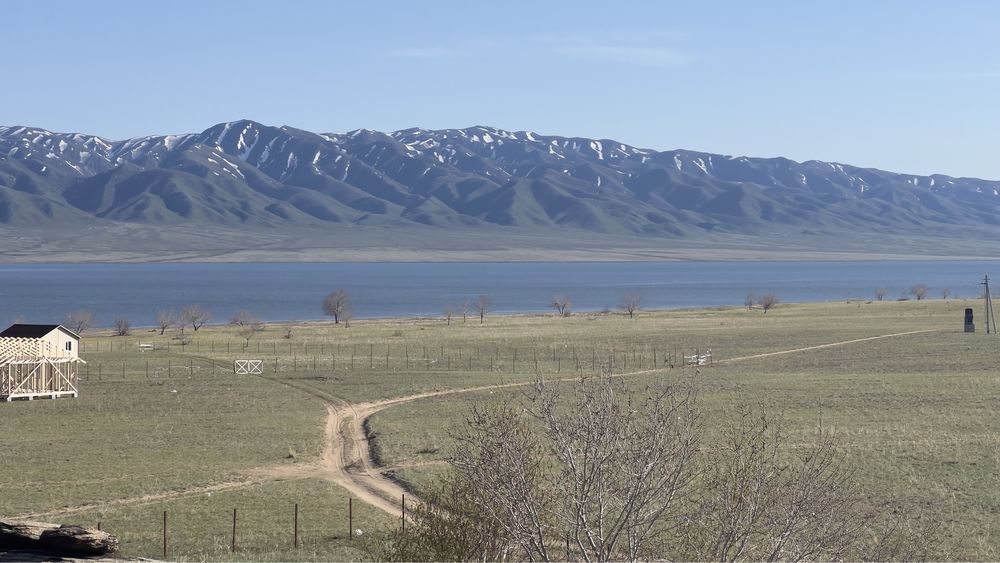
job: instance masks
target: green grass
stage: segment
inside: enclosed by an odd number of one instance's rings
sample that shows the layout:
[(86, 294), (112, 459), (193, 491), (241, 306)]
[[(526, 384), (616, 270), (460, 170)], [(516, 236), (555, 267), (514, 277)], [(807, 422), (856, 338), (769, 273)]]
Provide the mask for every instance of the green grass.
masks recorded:
[[(87, 334), (82, 357), (87, 361), (79, 399), (0, 404), (0, 464), (0, 515), (39, 512), (241, 479), (249, 469), (302, 462), (319, 455), (324, 399), (363, 402), (435, 390), (566, 377), (591, 372), (591, 358), (605, 361), (613, 353), (618, 371), (648, 370), (656, 358), (712, 348), (717, 363), (702, 370), (699, 381), (710, 427), (738, 397), (764, 400), (785, 415), (791, 444), (809, 444), (820, 429), (837, 437), (845, 454), (859, 467), (858, 479), (874, 495), (906, 496), (942, 516), (949, 555), (963, 559), (993, 559), (1000, 556), (1000, 472), (1000, 337), (961, 333), (962, 310), (980, 301), (937, 301), (784, 305), (765, 314), (736, 308), (641, 313), (633, 320), (619, 314), (487, 317), (486, 324), (435, 319), (355, 321), (350, 328), (323, 323), (294, 324), (292, 339), (284, 339), (284, 327), (276, 324), (254, 338), (246, 352), (235, 327), (204, 327), (179, 347), (174, 334), (139, 333), (128, 337)], [(121, 536), (125, 555), (159, 556), (160, 519), (165, 508), (171, 515), (172, 557), (191, 559), (356, 559), (362, 556), (341, 537), (344, 491), (323, 482), (307, 480), (267, 483), (230, 491), (53, 516), (59, 522), (95, 523)], [(418, 491), (442, 472), (451, 429), (460, 424), (471, 400), (515, 397), (514, 389), (428, 398), (381, 411), (372, 418), (373, 446), (395, 475)], [(931, 332), (727, 363), (732, 358), (928, 328)], [(291, 505), (297, 501), (303, 511), (303, 548), (296, 552), (288, 550)], [(265, 360), (264, 376), (234, 376), (231, 362), (239, 356)], [(236, 554), (227, 552), (233, 507), (247, 524)], [(677, 378), (694, 370), (674, 368), (634, 378), (636, 385), (654, 378)], [(139, 353), (139, 342), (153, 342), (159, 350)]]
[(316, 431), (325, 416), (323, 405), (310, 396), (265, 379), (228, 377), (179, 379), (167, 381), (84, 382), (78, 399), (19, 401), (3, 404), (0, 425), (5, 442), (0, 454), (4, 471), (0, 472), (0, 511), (5, 514), (44, 511), (66, 506), (172, 490), (231, 479), (239, 471), (255, 467), (293, 462), (287, 459), (290, 449), (304, 456), (317, 456), (321, 448), (321, 434)]
[[(251, 560), (266, 561), (357, 560), (365, 557), (361, 545), (366, 535), (377, 529), (397, 525), (399, 520), (359, 502), (353, 502), (353, 528), (362, 531), (362, 536), (349, 539), (348, 494), (325, 481), (311, 480), (268, 483), (244, 489), (204, 494), (191, 498), (131, 506), (103, 512), (97, 511), (75, 515), (75, 520), (93, 525), (100, 521), (103, 529), (115, 531), (129, 555), (162, 559), (162, 515), (166, 510), (168, 519), (168, 558), (183, 560)], [(299, 504), (299, 549), (293, 548), (294, 504)], [(237, 551), (232, 551), (232, 510), (237, 509)]]

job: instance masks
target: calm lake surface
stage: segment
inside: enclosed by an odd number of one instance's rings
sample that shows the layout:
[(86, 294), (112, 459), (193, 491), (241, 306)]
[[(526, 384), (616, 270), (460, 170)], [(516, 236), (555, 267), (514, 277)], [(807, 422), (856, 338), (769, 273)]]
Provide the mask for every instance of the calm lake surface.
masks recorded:
[(322, 319), (321, 303), (326, 294), (339, 286), (351, 293), (356, 318), (440, 315), (443, 308), (485, 294), (493, 298), (496, 313), (551, 311), (547, 303), (556, 292), (570, 295), (575, 312), (615, 308), (625, 293), (641, 293), (644, 308), (676, 308), (741, 305), (747, 292), (773, 292), (784, 302), (798, 302), (872, 298), (875, 287), (887, 288), (886, 300), (899, 298), (918, 282), (931, 286), (930, 298), (941, 298), (940, 288), (949, 288), (954, 296), (969, 297), (980, 295), (983, 274), (1000, 274), (1000, 261), (889, 261), (836, 262), (630, 262), (407, 263), (88, 264), (0, 265), (0, 323), (22, 318), (25, 322), (58, 323), (71, 310), (90, 309), (101, 326), (109, 326), (116, 317), (128, 317), (134, 326), (152, 325), (157, 311), (197, 303), (213, 312), (215, 323), (224, 322), (241, 307), (268, 321)]

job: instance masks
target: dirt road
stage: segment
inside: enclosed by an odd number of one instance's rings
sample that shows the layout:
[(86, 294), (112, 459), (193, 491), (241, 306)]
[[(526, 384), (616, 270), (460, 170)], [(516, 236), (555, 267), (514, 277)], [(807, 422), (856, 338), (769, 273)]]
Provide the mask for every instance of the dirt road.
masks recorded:
[[(323, 479), (336, 484), (347, 490), (352, 496), (395, 516), (401, 514), (401, 498), (406, 492), (399, 484), (388, 477), (374, 464), (363, 426), (365, 421), (374, 414), (388, 408), (426, 398), (531, 385), (532, 381), (434, 391), (365, 403), (354, 404), (332, 401), (329, 395), (316, 392), (309, 392), (324, 402), (328, 413), (323, 427), (324, 439), (323, 453), (319, 460), (302, 464), (269, 466), (246, 471), (244, 479), (103, 502), (77, 505), (48, 511), (19, 515), (18, 519), (39, 518), (148, 503), (253, 486), (273, 481), (315, 478)], [(715, 364), (726, 364), (847, 345), (882, 339), (932, 332), (932, 329), (889, 334), (719, 360)], [(661, 372), (662, 368), (620, 374), (615, 377), (631, 377)], [(577, 378), (563, 378), (556, 381), (570, 381)], [(407, 504), (413, 498), (407, 494)]]

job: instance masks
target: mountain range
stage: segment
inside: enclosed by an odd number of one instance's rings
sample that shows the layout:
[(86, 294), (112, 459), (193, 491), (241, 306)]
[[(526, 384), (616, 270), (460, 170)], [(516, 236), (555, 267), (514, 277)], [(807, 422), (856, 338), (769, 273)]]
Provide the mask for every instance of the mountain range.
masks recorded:
[[(44, 233), (97, 233), (105, 229), (138, 232), (188, 232), (192, 249), (198, 246), (196, 233), (235, 232), (227, 247), (238, 250), (240, 239), (294, 232), (305, 243), (337, 246), (338, 233), (358, 247), (391, 245), (393, 238), (413, 233), (432, 238), (503, 240), (524, 236), (562, 241), (628, 240), (652, 247), (678, 245), (782, 245), (795, 238), (806, 251), (836, 248), (841, 241), (860, 251), (891, 241), (893, 245), (926, 240), (976, 241), (977, 248), (987, 248), (1000, 231), (1000, 182), (940, 175), (921, 176), (827, 162), (723, 155), (683, 150), (653, 151), (606, 139), (553, 136), (481, 126), (441, 130), (409, 129), (386, 133), (362, 129), (343, 134), (312, 132), (245, 120), (219, 124), (195, 134), (150, 136), (119, 141), (84, 134), (56, 133), (34, 127), (0, 126), (0, 231), (39, 234), (31, 240), (45, 239)], [(121, 247), (132, 249), (140, 237), (127, 237)], [(383, 234), (366, 243), (364, 232)], [(115, 243), (104, 241), (102, 248), (115, 251)], [(26, 243), (16, 248), (27, 253), (32, 247)], [(928, 252), (912, 246), (910, 253)]]

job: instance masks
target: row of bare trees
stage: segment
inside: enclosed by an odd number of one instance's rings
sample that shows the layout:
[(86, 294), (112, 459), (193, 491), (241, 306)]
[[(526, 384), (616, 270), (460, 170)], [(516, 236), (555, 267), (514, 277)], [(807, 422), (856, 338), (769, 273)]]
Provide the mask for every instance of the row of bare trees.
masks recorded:
[(540, 381), (518, 401), (478, 402), (455, 435), (449, 470), (410, 512), (414, 526), (374, 538), (369, 547), (375, 560), (416, 561), (558, 561), (665, 560), (760, 561), (925, 559), (935, 557), (935, 526), (893, 500), (875, 501), (859, 488), (850, 465), (828, 435), (817, 435), (814, 442), (789, 447), (780, 418), (772, 416), (763, 405), (739, 403), (723, 418), (721, 431), (708, 433), (704, 428), (705, 417), (693, 382), (635, 387), (605, 375), (558, 385)]
[[(212, 319), (211, 313), (196, 303), (182, 308), (178, 315), (173, 309), (159, 310), (156, 316), (156, 326), (159, 330), (161, 335), (169, 328), (175, 326), (182, 331), (190, 324), (195, 332)], [(93, 313), (88, 310), (77, 310), (67, 314), (62, 325), (80, 335), (95, 326), (95, 319)], [(131, 331), (131, 321), (125, 317), (117, 317), (113, 324), (113, 332), (119, 336), (128, 336)]]
[[(928, 297), (932, 289), (925, 284), (916, 284), (902, 295), (912, 295), (919, 301)], [(877, 301), (883, 301), (888, 292), (888, 288), (880, 287), (875, 289), (874, 294)], [(953, 296), (952, 290), (948, 287), (944, 287), (939, 290), (942, 299), (947, 299)]]

